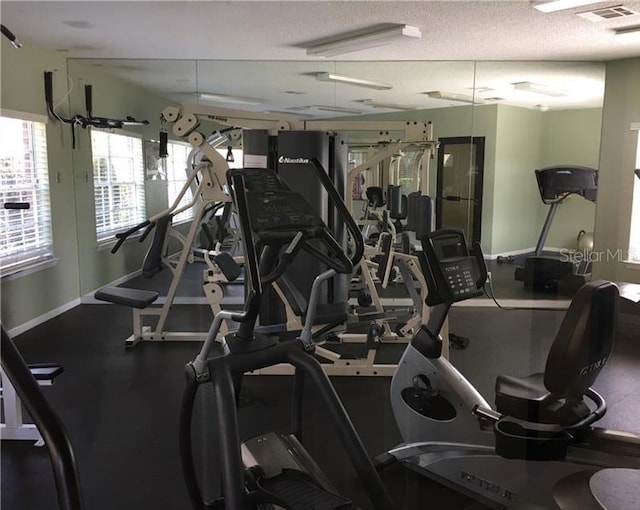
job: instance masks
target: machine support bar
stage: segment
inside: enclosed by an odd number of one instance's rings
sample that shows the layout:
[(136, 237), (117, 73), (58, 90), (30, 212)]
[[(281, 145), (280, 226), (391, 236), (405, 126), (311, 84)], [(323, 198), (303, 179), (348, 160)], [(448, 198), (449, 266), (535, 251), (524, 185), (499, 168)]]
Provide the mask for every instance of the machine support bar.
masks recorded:
[(541, 255), (543, 249), (554, 217), (559, 204), (559, 202), (551, 204), (547, 215), (541, 232), (536, 245), (535, 252), (535, 256)]
[(303, 370), (310, 376), (316, 386), (333, 421), (344, 448), (349, 457), (354, 468), (363, 482), (376, 510), (390, 510), (394, 508), (390, 498), (384, 487), (373, 463), (369, 457), (345, 409), (319, 363), (308, 355), (300, 351), (292, 350), (288, 356), (290, 363)]
[(233, 382), (229, 367), (225, 362), (215, 363), (215, 369), (212, 374), (217, 415), (219, 419), (219, 442), (221, 462), (222, 484), (226, 510), (245, 510), (244, 502), (245, 486), (238, 428), (238, 420)]

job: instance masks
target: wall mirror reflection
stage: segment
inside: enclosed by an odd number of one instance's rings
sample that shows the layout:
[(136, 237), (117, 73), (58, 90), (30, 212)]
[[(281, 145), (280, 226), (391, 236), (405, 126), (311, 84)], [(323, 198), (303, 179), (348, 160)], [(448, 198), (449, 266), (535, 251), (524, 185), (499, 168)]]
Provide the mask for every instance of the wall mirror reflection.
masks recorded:
[[(433, 138), (440, 146), (425, 158), (423, 146), (406, 147), (350, 177), (347, 196), (352, 212), (362, 224), (366, 238), (390, 227), (398, 234), (408, 223), (399, 209), (389, 218), (387, 186), (400, 186), (400, 196), (421, 191), (433, 197), (433, 226), (464, 229), (469, 239), (480, 243), (491, 265), (493, 292), (502, 299), (566, 299), (575, 289), (570, 286), (558, 289), (554, 279), (525, 280), (521, 273), (540, 241), (544, 250), (537, 255), (559, 259), (564, 254), (591, 249), (595, 204), (573, 193), (561, 200), (544, 230), (549, 206), (542, 201), (534, 170), (550, 166), (567, 165), (597, 169), (604, 80), (603, 64), (584, 62), (436, 62), (184, 61), (91, 59), (76, 61), (79, 71), (105, 73), (154, 93), (171, 104), (194, 103), (221, 112), (228, 108), (296, 121), (306, 129), (337, 130), (341, 121), (363, 121), (363, 125), (345, 131), (347, 172), (373, 158), (382, 145), (406, 135), (399, 131), (386, 132), (395, 120), (430, 123)], [(238, 161), (242, 158), (242, 137), (233, 141)], [(379, 203), (366, 195), (369, 187), (371, 196), (379, 188), (383, 194)], [(373, 218), (382, 217), (378, 207), (386, 211), (383, 225)], [(225, 127), (212, 122), (211, 131)], [(221, 141), (222, 151), (232, 144)]]

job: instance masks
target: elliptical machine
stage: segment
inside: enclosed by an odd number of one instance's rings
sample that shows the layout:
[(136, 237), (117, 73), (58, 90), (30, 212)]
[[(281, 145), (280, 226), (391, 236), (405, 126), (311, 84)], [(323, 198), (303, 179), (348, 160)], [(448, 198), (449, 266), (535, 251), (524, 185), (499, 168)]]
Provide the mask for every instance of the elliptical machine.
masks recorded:
[[(267, 169), (230, 170), (227, 174), (240, 222), (245, 253), (246, 283), (246, 301), (244, 312), (221, 312), (217, 314), (199, 354), (186, 368), (187, 385), (184, 394), (180, 424), (180, 447), (182, 464), (188, 491), (194, 509), (217, 508), (228, 510), (279, 508), (294, 510), (326, 509), (345, 510), (354, 508), (352, 502), (337, 494), (298, 440), (302, 418), (302, 399), (305, 380), (313, 381), (319, 396), (318, 406), (324, 406), (346, 453), (366, 489), (374, 510), (389, 510), (393, 507), (374, 465), (321, 365), (313, 356), (314, 346), (311, 336), (311, 328), (322, 282), (340, 273), (349, 275), (363, 254), (363, 245), (358, 229), (337, 191), (318, 161), (314, 159), (312, 164), (321, 183), (356, 243), (354, 254), (350, 260), (319, 217), (301, 195), (291, 190), (277, 174)], [(288, 362), (295, 367), (292, 396), (292, 435), (266, 433), (240, 444), (236, 395), (243, 373)], [(304, 329), (300, 338), (284, 341), (258, 334), (254, 330), (260, 307), (263, 287), (278, 279), (302, 249), (325, 264), (329, 269), (314, 280)], [(218, 437), (222, 475), (222, 497), (210, 502), (203, 501), (194, 464), (191, 433), (192, 413), (197, 390), (202, 384), (212, 384), (219, 424)], [(209, 355), (223, 320), (239, 322), (239, 328), (224, 337), (222, 355)]]
[(398, 462), (405, 466), (492, 507), (579, 510), (603, 508), (589, 489), (589, 479), (598, 471), (608, 468), (640, 468), (640, 435), (592, 427), (606, 412), (606, 402), (591, 386), (604, 366), (612, 349), (616, 326), (618, 290), (614, 284), (604, 281), (590, 282), (581, 288), (572, 301), (549, 353), (544, 373), (519, 378), (501, 375), (496, 378), (496, 410), (492, 407), (462, 374), (441, 356), (442, 340), (439, 333), (452, 304), (479, 295), (487, 276), (483, 256), (477, 244), (470, 255), (463, 233), (456, 230), (440, 230), (422, 237), (424, 270), (429, 292), (427, 299), (431, 312), (428, 322), (419, 329), (406, 349), (391, 383), (392, 408), (404, 442), (378, 458), (379, 469)]

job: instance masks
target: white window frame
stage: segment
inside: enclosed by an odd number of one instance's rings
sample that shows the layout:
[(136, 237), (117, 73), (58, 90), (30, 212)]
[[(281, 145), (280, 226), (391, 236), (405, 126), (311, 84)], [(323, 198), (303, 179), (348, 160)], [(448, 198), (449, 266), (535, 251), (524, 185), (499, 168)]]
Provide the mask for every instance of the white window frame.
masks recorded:
[[(1, 209), (0, 230), (0, 272), (3, 278), (17, 273), (24, 274), (49, 266), (54, 259), (48, 160), (48, 153), (46, 126), (48, 118), (36, 114), (10, 111), (2, 109), (0, 113), (3, 123), (10, 124), (15, 123), (16, 129), (22, 121), (22, 136), (12, 142), (9, 136), (2, 135), (0, 144), (8, 143), (0, 151), (0, 158), (7, 157), (22, 158), (17, 171), (23, 177), (17, 182), (8, 182), (0, 178), (0, 202), (13, 201), (28, 202), (31, 208), (24, 210), (13, 210)], [(27, 168), (30, 162), (33, 166), (33, 174), (29, 177)], [(24, 143), (20, 151), (10, 150), (20, 146), (20, 139)]]
[[(633, 179), (633, 189), (630, 226), (629, 238), (628, 255), (627, 259), (629, 263), (636, 265), (640, 265), (640, 180), (634, 174)], [(630, 130), (635, 131), (636, 139), (635, 169), (640, 169), (640, 123), (633, 123)]]
[[(190, 144), (170, 141), (167, 144), (167, 157), (162, 159), (163, 168), (167, 181), (167, 189), (168, 207), (171, 207), (182, 189), (190, 174), (191, 170), (187, 168), (188, 164), (188, 157), (193, 148)], [(190, 221), (193, 217), (194, 213), (193, 206), (178, 214), (172, 218), (172, 223), (176, 224)], [(183, 207), (193, 200), (193, 194), (194, 184), (183, 196), (177, 208)]]
[[(96, 237), (98, 246), (114, 242), (115, 234), (145, 221), (146, 217), (145, 186), (145, 173), (143, 151), (143, 141), (140, 136), (126, 132), (91, 129), (94, 194), (94, 203), (96, 218)], [(129, 212), (123, 219), (118, 220), (116, 216), (122, 209), (117, 207), (116, 188), (122, 185), (132, 187), (129, 197), (134, 204), (126, 208)], [(99, 180), (97, 174), (98, 170), (97, 165), (98, 159), (106, 160), (107, 168), (114, 168), (116, 173), (107, 172), (106, 178)], [(114, 145), (119, 142), (129, 143), (128, 154), (116, 154)], [(99, 190), (105, 190), (108, 207), (100, 207)], [(100, 142), (107, 142), (106, 153), (100, 153), (97, 147)], [(100, 218), (104, 216), (103, 208), (109, 216), (103, 223)]]

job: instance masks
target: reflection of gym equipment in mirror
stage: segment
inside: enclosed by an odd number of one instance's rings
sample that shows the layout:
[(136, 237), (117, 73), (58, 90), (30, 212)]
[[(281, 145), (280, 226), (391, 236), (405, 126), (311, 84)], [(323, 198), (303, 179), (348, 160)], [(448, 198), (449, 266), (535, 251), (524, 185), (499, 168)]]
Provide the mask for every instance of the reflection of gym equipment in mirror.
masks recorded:
[(590, 490), (589, 481), (597, 471), (612, 468), (640, 469), (640, 438), (638, 434), (603, 429), (592, 426), (606, 413), (606, 402), (592, 387), (613, 349), (618, 311), (618, 289), (612, 282), (591, 282), (581, 288), (572, 301), (548, 355), (545, 372), (522, 378), (500, 375), (496, 379), (496, 410), (491, 406), (468, 380), (442, 356), (440, 331), (452, 304), (481, 294), (488, 274), (479, 245), (474, 245), (474, 253), (469, 253), (464, 236), (460, 230), (440, 230), (423, 238), (425, 272), (429, 289), (427, 304), (432, 307), (429, 319), (413, 337), (400, 362), (391, 384), (391, 404), (404, 443), (377, 458), (380, 469), (398, 463), (493, 507), (504, 508), (603, 509)]
[[(300, 122), (289, 119), (283, 120), (276, 116), (231, 110), (223, 110), (197, 105), (166, 108), (163, 114), (164, 121), (173, 125), (173, 134), (189, 141), (202, 155), (197, 168), (199, 173), (206, 169), (206, 177), (191, 176), (183, 191), (194, 181), (200, 183), (194, 194), (194, 198), (206, 194), (203, 205), (196, 214), (187, 237), (181, 238), (182, 246), (177, 263), (170, 267), (174, 276), (165, 302), (161, 309), (149, 306), (158, 296), (155, 292), (118, 288), (101, 289), (95, 296), (101, 299), (134, 307), (134, 334), (126, 344), (132, 345), (141, 340), (203, 340), (205, 332), (167, 332), (164, 326), (185, 265), (192, 260), (197, 224), (207, 211), (229, 201), (224, 186), (227, 163), (202, 133), (201, 122), (214, 119), (224, 125), (249, 127), (244, 131), (245, 155), (259, 156), (248, 147), (256, 144), (251, 139), (259, 140), (262, 134), (279, 137), (278, 157), (265, 153), (265, 160), (277, 160), (280, 172), (286, 180), (299, 181), (301, 173), (308, 164), (307, 154), (294, 153), (289, 157), (288, 149), (299, 151), (302, 137), (305, 147), (317, 138), (324, 145), (327, 130), (352, 129), (377, 131), (381, 148), (359, 167), (363, 169), (379, 164), (403, 148), (430, 154), (435, 143), (430, 140), (432, 132), (431, 125), (414, 121), (368, 122)], [(214, 314), (219, 312), (225, 285), (236, 279), (240, 273), (237, 262), (223, 253), (206, 252), (203, 257), (211, 266), (206, 273), (205, 293)], [(120, 236), (116, 249), (127, 236), (142, 228), (156, 227), (154, 241), (145, 260), (145, 267), (151, 266), (157, 271), (170, 262), (163, 255), (167, 245), (166, 229), (170, 228), (170, 217), (183, 209), (175, 209), (182, 197), (182, 193), (170, 208)], [(379, 371), (370, 361), (376, 350), (370, 341), (371, 334), (362, 334), (360, 341), (368, 347), (364, 359), (369, 360), (366, 366), (354, 360), (340, 360), (355, 374), (378, 375)], [(403, 133), (407, 141), (394, 141), (389, 136), (390, 131)], [(157, 318), (155, 326), (149, 327), (142, 323), (145, 317)], [(422, 316), (422, 303), (412, 320), (411, 328)], [(382, 325), (382, 334), (397, 335)], [(275, 323), (271, 320), (263, 321), (261, 316), (262, 326), (267, 327)], [(333, 170), (335, 179), (343, 179), (339, 170)], [(323, 200), (316, 190), (312, 201)], [(309, 181), (303, 176), (300, 185), (306, 187)], [(350, 172), (346, 180), (350, 183), (355, 173)], [(305, 278), (309, 277), (309, 269), (304, 267)], [(303, 132), (291, 131), (292, 127), (301, 128)], [(375, 338), (380, 338), (380, 333), (376, 327)], [(385, 372), (390, 375), (393, 366)], [(347, 187), (344, 179), (340, 185)], [(428, 164), (428, 156), (422, 160)]]
[[(526, 289), (558, 292), (562, 294), (572, 294), (591, 277), (591, 263), (583, 251), (574, 263), (569, 253), (556, 254), (543, 252), (549, 231), (559, 205), (568, 197), (574, 194), (592, 202), (596, 201), (598, 182), (598, 175), (596, 169), (574, 166), (555, 166), (534, 170), (543, 203), (550, 206), (537, 242), (534, 253), (526, 257), (523, 264), (515, 269), (515, 279), (523, 282)], [(585, 251), (589, 249), (589, 234), (578, 235), (578, 243), (582, 242)]]
[(484, 137), (449, 137), (439, 139), (440, 144), (438, 153), (436, 207), (436, 228), (458, 228), (463, 230), (466, 236), (474, 242), (480, 242), (481, 237), (484, 161), (484, 151), (485, 141)]

